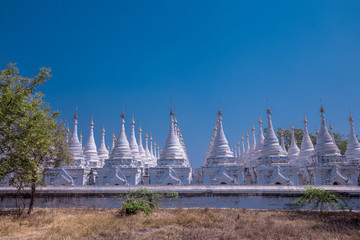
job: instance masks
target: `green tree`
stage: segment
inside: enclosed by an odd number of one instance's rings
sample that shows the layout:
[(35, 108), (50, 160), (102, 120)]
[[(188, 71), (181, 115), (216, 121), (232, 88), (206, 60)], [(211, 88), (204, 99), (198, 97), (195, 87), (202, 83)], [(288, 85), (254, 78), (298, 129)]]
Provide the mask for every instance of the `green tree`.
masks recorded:
[(9, 64), (7, 68), (3, 69), (0, 74), (0, 163), (0, 180), (6, 176), (10, 176), (10, 183), (18, 188), (18, 194), (26, 187), (30, 187), (31, 191), (31, 197), (28, 212), (29, 215), (33, 209), (36, 191), (36, 187), (40, 184), (42, 184), (43, 172), (46, 167), (55, 167), (59, 166), (65, 162), (69, 163), (73, 160), (67, 145), (65, 138), (64, 122), (58, 122), (59, 112), (51, 110), (50, 106), (43, 100), (44, 95), (37, 90), (51, 77), (49, 68), (41, 68), (39, 74), (33, 78), (23, 77), (19, 75), (19, 71), (14, 64)]
[(351, 211), (352, 209), (351, 207), (343, 197), (335, 193), (321, 189), (310, 187), (312, 186), (309, 186), (305, 187), (305, 191), (302, 192), (302, 196), (293, 203), (301, 206), (303, 206), (301, 207), (308, 205), (314, 210), (316, 209), (320, 209), (320, 211), (323, 211), (325, 205), (330, 210), (331, 208), (336, 209), (341, 209), (343, 210), (347, 208)]
[(348, 141), (348, 138), (344, 139), (344, 134), (338, 132), (334, 132), (334, 138), (335, 142), (340, 150), (341, 154), (344, 154), (346, 150)]

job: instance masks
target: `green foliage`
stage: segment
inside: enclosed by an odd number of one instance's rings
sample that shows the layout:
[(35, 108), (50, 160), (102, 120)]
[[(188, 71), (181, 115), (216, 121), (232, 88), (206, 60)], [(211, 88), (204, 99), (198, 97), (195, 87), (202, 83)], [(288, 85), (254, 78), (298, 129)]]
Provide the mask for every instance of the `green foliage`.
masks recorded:
[(152, 208), (149, 206), (148, 202), (147, 202), (142, 199), (130, 199), (132, 200), (127, 200), (127, 202), (125, 203), (123, 203), (123, 211), (124, 211), (126, 215), (131, 215), (137, 213), (138, 211), (142, 211), (147, 215), (152, 214), (153, 212)]
[[(339, 148), (341, 152), (341, 154), (344, 154), (346, 150), (348, 139), (344, 139), (344, 134), (336, 132), (334, 132), (334, 136), (335, 142)], [(283, 127), (278, 127), (277, 130), (277, 135), (280, 141), (281, 132), (282, 133), (284, 133), (284, 141), (286, 148), (289, 148), (291, 143), (291, 130), (282, 128)], [(299, 128), (294, 128), (295, 141), (300, 149), (301, 145), (301, 144), (304, 133), (303, 134), (303, 129)], [(315, 134), (309, 133), (310, 138), (313, 144), (316, 145), (316, 139)]]
[(303, 195), (293, 203), (302, 206), (309, 205), (313, 210), (318, 209), (323, 210), (324, 206), (327, 206), (328, 209), (341, 209), (343, 210), (347, 208), (351, 210), (351, 208), (343, 197), (337, 194), (321, 189), (319, 189), (308, 186), (305, 191), (302, 192)]
[(18, 188), (19, 193), (25, 187), (31, 187), (32, 193), (29, 209), (30, 214), (37, 184), (42, 184), (42, 175), (45, 168), (53, 166), (56, 167), (66, 162), (68, 163), (72, 161), (72, 157), (68, 148), (65, 138), (64, 122), (58, 122), (57, 120), (60, 115), (58, 111), (52, 111), (50, 107), (43, 99), (44, 95), (36, 90), (43, 85), (51, 77), (49, 68), (41, 68), (39, 74), (33, 78), (23, 77), (19, 75), (19, 71), (14, 64), (9, 64), (7, 68), (3, 69), (0, 73), (0, 181), (6, 176), (11, 176), (10, 183)]
[(146, 215), (154, 213), (153, 212), (153, 210), (158, 208), (158, 201), (163, 198), (176, 198), (178, 197), (178, 193), (154, 193), (150, 190), (146, 188), (142, 188), (134, 191), (128, 191), (127, 196), (126, 194), (127, 200), (121, 205), (123, 205), (122, 212), (128, 215), (134, 214), (138, 212), (139, 211), (143, 211)]
[(334, 132), (334, 138), (335, 142), (340, 150), (341, 154), (344, 154), (345, 153), (348, 141), (347, 137), (344, 141), (344, 134), (338, 132)]

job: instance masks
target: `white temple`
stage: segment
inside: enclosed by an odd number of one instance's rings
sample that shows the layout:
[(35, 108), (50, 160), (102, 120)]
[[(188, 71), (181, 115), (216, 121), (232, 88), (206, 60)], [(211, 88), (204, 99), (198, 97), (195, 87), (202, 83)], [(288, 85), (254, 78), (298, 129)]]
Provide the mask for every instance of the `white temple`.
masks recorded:
[(258, 131), (252, 126), (251, 135), (247, 134), (231, 149), (225, 136), (221, 109), (219, 109), (215, 126), (212, 133), (203, 166), (199, 168), (192, 168), (188, 157), (184, 139), (172, 107), (170, 113), (170, 120), (168, 136), (162, 149), (146, 133), (144, 143), (141, 126), (136, 137), (134, 117), (131, 121), (131, 131), (128, 139), (125, 130), (125, 113), (121, 114), (121, 126), (118, 138), (113, 134), (110, 153), (105, 143), (105, 131), (103, 127), (99, 147), (97, 148), (94, 136), (94, 123), (91, 119), (89, 137), (84, 149), (82, 145), (82, 134), (78, 139), (78, 114), (75, 112), (73, 131), (67, 135), (69, 147), (75, 160), (74, 165), (63, 167), (59, 169), (47, 169), (44, 178), (46, 185), (176, 185), (199, 184), (252, 184), (269, 185), (273, 184), (294, 185), (310, 184), (315, 185), (359, 185), (360, 145), (355, 133), (353, 117), (349, 116), (350, 130), (346, 152), (342, 156), (336, 144), (331, 124), (330, 132), (326, 126), (324, 106), (321, 106), (320, 131), (316, 131), (316, 146), (311, 140), (307, 125), (309, 121), (304, 117), (303, 135), (300, 147), (295, 139), (295, 128), (291, 123), (291, 142), (287, 149), (281, 136), (277, 137), (274, 130), (270, 108), (267, 109), (267, 117), (268, 121), (265, 136), (263, 131), (262, 120), (258, 120)]

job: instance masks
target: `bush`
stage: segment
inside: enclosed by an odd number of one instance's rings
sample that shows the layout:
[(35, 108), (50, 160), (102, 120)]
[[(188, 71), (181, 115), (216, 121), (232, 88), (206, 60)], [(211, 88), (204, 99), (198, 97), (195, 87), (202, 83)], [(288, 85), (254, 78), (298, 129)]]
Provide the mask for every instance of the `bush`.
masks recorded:
[(143, 211), (146, 215), (151, 214), (153, 213), (152, 209), (149, 205), (148, 203), (141, 199), (132, 199), (130, 200), (129, 200), (125, 203), (123, 203), (123, 210), (126, 215), (131, 215), (136, 213), (139, 211)]
[(315, 210), (316, 209), (320, 209), (321, 212), (326, 205), (329, 210), (332, 209), (340, 209), (345, 210), (345, 208), (348, 208), (351, 212), (351, 208), (343, 197), (335, 193), (334, 193), (321, 189), (314, 188), (310, 186), (308, 186), (305, 191), (302, 192), (303, 195), (293, 203), (301, 206), (310, 205), (311, 209)]
[(139, 211), (141, 211), (148, 215), (153, 213), (153, 210), (158, 208), (158, 201), (163, 198), (166, 197), (173, 197), (177, 198), (178, 197), (178, 193), (154, 193), (150, 190), (146, 188), (142, 188), (134, 191), (129, 190), (126, 196), (127, 200), (123, 204), (122, 213), (129, 215), (137, 213)]

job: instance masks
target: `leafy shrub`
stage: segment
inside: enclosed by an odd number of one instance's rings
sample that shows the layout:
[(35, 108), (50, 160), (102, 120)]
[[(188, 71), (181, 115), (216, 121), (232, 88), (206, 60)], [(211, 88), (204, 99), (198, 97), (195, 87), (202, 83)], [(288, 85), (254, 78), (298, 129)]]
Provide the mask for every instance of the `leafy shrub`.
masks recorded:
[(301, 206), (310, 205), (311, 209), (315, 210), (320, 208), (321, 212), (324, 208), (325, 205), (329, 209), (340, 209), (345, 210), (345, 208), (348, 208), (351, 212), (351, 208), (343, 197), (335, 193), (334, 193), (321, 189), (314, 188), (310, 186), (308, 186), (305, 191), (302, 192), (303, 195), (293, 203)]
[(127, 200), (123, 204), (122, 213), (129, 215), (137, 213), (139, 211), (141, 211), (148, 215), (153, 213), (153, 210), (158, 208), (158, 201), (163, 198), (169, 197), (173, 197), (177, 198), (178, 197), (178, 193), (154, 193), (150, 190), (146, 188), (141, 188), (143, 189), (138, 189), (134, 191), (129, 190), (126, 196)]
[(123, 210), (126, 215), (131, 215), (137, 213), (138, 211), (142, 211), (147, 215), (152, 214), (153, 210), (150, 207), (148, 203), (141, 199), (133, 199), (129, 200), (125, 203), (123, 203)]

